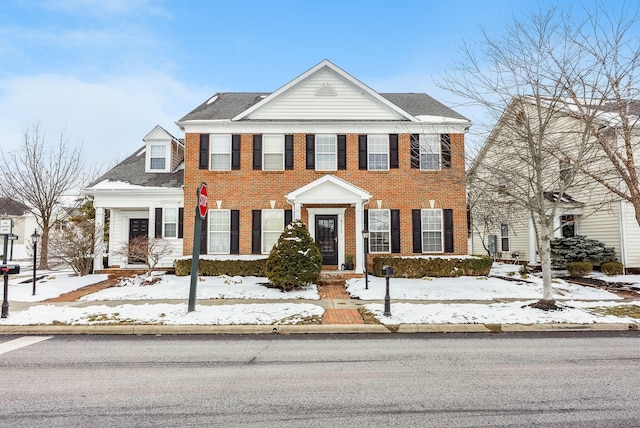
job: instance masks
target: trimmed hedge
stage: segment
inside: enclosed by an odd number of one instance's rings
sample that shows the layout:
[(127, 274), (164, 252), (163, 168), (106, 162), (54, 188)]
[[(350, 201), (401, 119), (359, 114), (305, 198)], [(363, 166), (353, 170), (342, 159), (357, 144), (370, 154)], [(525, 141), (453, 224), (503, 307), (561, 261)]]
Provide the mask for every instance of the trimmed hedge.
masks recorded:
[(624, 274), (624, 266), (622, 263), (616, 262), (606, 262), (601, 264), (601, 272), (609, 276), (621, 275)]
[[(217, 260), (199, 259), (199, 275), (206, 276), (217, 276), (221, 275), (238, 276), (257, 276), (262, 277), (266, 276), (265, 272), (266, 258), (265, 259), (245, 260)], [(181, 259), (175, 261), (175, 270), (177, 276), (183, 276), (190, 275), (191, 271), (191, 259)]]
[(593, 267), (592, 263), (586, 262), (571, 262), (567, 264), (567, 269), (570, 276), (575, 277), (583, 277), (587, 275), (592, 271)]
[(478, 276), (485, 276), (489, 274), (493, 261), (489, 256), (475, 256), (468, 258), (458, 258), (406, 257), (373, 257), (373, 273), (377, 276), (383, 276), (382, 271), (382, 266), (392, 266), (394, 269), (394, 276), (406, 278), (439, 277)]

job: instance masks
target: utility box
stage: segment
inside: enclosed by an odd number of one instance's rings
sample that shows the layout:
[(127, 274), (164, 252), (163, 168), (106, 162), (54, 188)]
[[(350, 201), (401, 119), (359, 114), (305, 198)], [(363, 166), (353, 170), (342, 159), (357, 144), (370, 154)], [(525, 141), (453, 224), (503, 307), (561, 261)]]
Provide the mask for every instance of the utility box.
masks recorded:
[(488, 238), (488, 245), (490, 257), (495, 260), (497, 257), (497, 235), (489, 235)]

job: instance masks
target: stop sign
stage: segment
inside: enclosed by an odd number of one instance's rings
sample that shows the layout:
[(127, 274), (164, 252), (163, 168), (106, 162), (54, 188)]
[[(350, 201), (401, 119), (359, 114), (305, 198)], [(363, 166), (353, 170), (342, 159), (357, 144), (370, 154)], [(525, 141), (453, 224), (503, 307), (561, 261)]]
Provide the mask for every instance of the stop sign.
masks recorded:
[(208, 209), (208, 191), (206, 183), (202, 182), (197, 191), (198, 203), (198, 211), (201, 219), (204, 219), (206, 217)]

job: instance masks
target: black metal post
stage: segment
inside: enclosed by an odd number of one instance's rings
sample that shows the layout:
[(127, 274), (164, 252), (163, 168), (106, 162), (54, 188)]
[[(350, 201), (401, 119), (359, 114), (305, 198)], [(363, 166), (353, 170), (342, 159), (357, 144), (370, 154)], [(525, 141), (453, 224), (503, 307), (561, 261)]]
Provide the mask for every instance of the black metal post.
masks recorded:
[(364, 229), (362, 233), (363, 234), (364, 242), (364, 262), (365, 284), (365, 289), (369, 290), (368, 289), (368, 261), (369, 233), (367, 229)]
[(4, 285), (3, 300), (1, 314), (1, 318), (7, 318), (8, 316), (9, 305), (8, 300), (8, 273), (9, 269), (7, 268), (3, 268), (4, 278)]
[(386, 291), (384, 301), (384, 311), (383, 315), (389, 317), (391, 316), (390, 303), (390, 294), (389, 290), (390, 276), (386, 274)]
[(34, 237), (33, 242), (34, 246), (33, 247), (34, 252), (33, 267), (33, 278), (32, 291), (32, 295), (36, 296), (36, 271), (37, 251), (37, 241)]

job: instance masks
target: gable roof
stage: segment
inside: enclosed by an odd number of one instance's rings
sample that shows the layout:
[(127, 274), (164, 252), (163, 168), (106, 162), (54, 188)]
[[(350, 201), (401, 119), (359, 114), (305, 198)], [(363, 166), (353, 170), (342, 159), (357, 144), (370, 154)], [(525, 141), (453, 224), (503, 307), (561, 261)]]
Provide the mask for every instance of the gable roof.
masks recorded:
[(457, 121), (470, 121), (468, 119), (426, 94), (422, 93), (378, 93), (327, 60), (325, 60), (272, 93), (264, 92), (256, 92), (246, 93), (230, 92), (216, 93), (191, 112), (177, 122), (220, 120), (236, 121), (247, 120), (254, 114), (283, 99), (296, 88), (300, 87), (321, 73), (329, 73), (378, 106), (394, 115), (401, 120), (416, 122), (421, 122), (420, 116), (426, 116), (453, 119)]
[(0, 200), (0, 216), (21, 216), (25, 214), (30, 212), (30, 209), (25, 205), (10, 198), (2, 197)]

